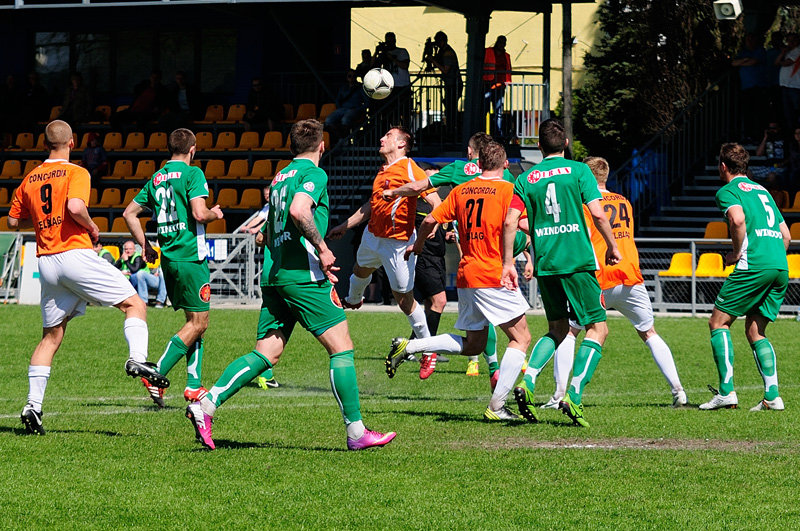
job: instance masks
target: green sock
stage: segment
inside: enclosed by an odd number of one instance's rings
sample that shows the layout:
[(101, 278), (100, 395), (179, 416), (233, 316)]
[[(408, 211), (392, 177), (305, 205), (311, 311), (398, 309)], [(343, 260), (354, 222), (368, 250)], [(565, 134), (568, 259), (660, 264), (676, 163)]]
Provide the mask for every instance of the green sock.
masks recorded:
[(359, 399), (359, 394), (354, 363), (354, 353), (351, 349), (342, 352), (330, 355), (330, 373), (331, 387), (334, 395), (338, 403), (346, 424), (348, 424), (362, 420)]
[(157, 371), (163, 375), (166, 375), (174, 366), (178, 361), (186, 356), (189, 350), (188, 346), (184, 343), (176, 333), (169, 341), (165, 350), (157, 364)]
[(254, 350), (249, 353), (235, 360), (228, 365), (221, 376), (209, 391), (207, 396), (217, 407), (221, 405), (257, 376), (273, 366), (265, 356), (261, 355), (258, 351)]
[(523, 383), (532, 394), (535, 388), (535, 380), (542, 369), (553, 356), (557, 345), (555, 338), (549, 333), (541, 337), (534, 347), (531, 354), (525, 374), (523, 378)]
[(201, 387), (202, 364), (202, 360), (204, 352), (204, 339), (202, 337), (191, 346), (186, 354), (187, 372), (187, 387), (193, 389)]
[(260, 377), (262, 377), (266, 379), (266, 380), (270, 380), (274, 377), (272, 368), (268, 368), (260, 374)]
[(577, 405), (581, 404), (583, 391), (585, 387), (590, 381), (597, 366), (602, 356), (602, 346), (594, 340), (585, 338), (581, 343), (575, 357), (572, 380), (570, 384), (569, 395), (573, 403)]
[(497, 341), (497, 334), (494, 326), (489, 325), (488, 330), (487, 343), (483, 353), (485, 359), (489, 368), (489, 375), (492, 376), (499, 368), (499, 364), (497, 360), (497, 353), (496, 349)]
[(779, 396), (776, 362), (776, 356), (773, 348), (768, 339), (764, 338), (751, 344), (756, 364), (764, 382), (765, 390), (764, 398), (767, 400), (773, 400)]
[(734, 356), (734, 352), (729, 329), (725, 328), (719, 328), (711, 331), (711, 344), (713, 357), (717, 367), (720, 385), (720, 394), (727, 396), (734, 390), (733, 370)]

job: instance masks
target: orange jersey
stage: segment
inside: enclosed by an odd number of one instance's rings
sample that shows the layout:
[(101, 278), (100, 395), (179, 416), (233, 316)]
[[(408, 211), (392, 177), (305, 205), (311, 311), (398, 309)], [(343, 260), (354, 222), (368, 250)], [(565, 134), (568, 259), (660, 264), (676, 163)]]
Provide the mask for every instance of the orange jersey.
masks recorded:
[[(376, 237), (397, 239), (403, 241), (408, 241), (415, 230), (416, 197), (397, 197), (392, 201), (385, 200), (382, 195), (383, 191), (387, 189), (394, 189), (413, 181), (427, 179), (425, 172), (411, 159), (407, 157), (402, 157), (390, 165), (383, 167), (374, 180), (372, 194), (370, 199), (371, 211), (368, 227), (369, 231)], [(422, 194), (423, 198), (428, 192)]]
[(459, 243), (462, 250), (462, 258), (459, 264), (456, 284), (458, 288), (480, 288), (499, 287), (502, 273), (502, 236), (504, 220), (512, 199), (514, 185), (498, 177), (485, 177), (481, 176), (455, 187), (446, 198), (431, 214), (439, 224), (454, 220), (458, 222)]
[(630, 203), (624, 196), (605, 190), (601, 190), (602, 198), (600, 203), (611, 225), (614, 237), (622, 257), (619, 264), (612, 266), (605, 265), (604, 259), (607, 248), (605, 241), (600, 233), (595, 227), (587, 207), (584, 204), (584, 213), (591, 235), (591, 241), (600, 266), (596, 273), (601, 289), (605, 290), (621, 284), (631, 286), (644, 282), (640, 269), (638, 252), (633, 237), (634, 230), (632, 216), (632, 207)]
[(63, 160), (48, 159), (29, 173), (15, 192), (8, 216), (18, 219), (32, 219), (37, 241), (37, 255), (46, 255), (58, 253), (73, 249), (92, 249), (92, 244), (87, 231), (74, 220), (67, 210), (67, 200), (73, 198), (82, 199), (88, 206), (91, 186), (89, 173), (86, 169)]

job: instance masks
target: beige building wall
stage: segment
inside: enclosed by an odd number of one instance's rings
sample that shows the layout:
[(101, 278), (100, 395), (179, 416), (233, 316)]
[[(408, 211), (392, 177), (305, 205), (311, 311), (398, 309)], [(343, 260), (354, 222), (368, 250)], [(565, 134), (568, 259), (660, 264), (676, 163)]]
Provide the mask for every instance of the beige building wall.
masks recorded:
[[(412, 72), (423, 68), (421, 59), (426, 38), (441, 30), (448, 35), (450, 45), (456, 50), (461, 68), (466, 68), (466, 48), (467, 44), (466, 21), (463, 15), (432, 7), (376, 7), (372, 8), (352, 8), (351, 13), (351, 66), (359, 64), (361, 49), (368, 48), (373, 51), (386, 32), (393, 31), (397, 36), (398, 46), (406, 48), (410, 55)], [(498, 35), (507, 35), (507, 50), (510, 55), (514, 70), (536, 71), (541, 72), (543, 63), (542, 42), (543, 15), (538, 13), (516, 12), (494, 12), (491, 17), (489, 31), (486, 38), (487, 46), (491, 46)], [(595, 15), (599, 2), (584, 4), (572, 4), (572, 34), (578, 39), (573, 49), (573, 87), (579, 87), (584, 73), (583, 57), (591, 49), (598, 38), (598, 27)], [(551, 20), (551, 108), (559, 101), (562, 84), (562, 10), (560, 5), (554, 5)], [(538, 77), (533, 82), (540, 82), (542, 78)]]

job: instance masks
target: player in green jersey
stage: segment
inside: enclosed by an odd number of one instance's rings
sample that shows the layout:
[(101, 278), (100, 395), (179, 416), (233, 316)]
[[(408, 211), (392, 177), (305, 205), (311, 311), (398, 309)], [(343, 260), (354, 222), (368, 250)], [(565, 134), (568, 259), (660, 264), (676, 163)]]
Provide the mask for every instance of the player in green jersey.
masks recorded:
[(257, 241), (265, 244), (264, 263), (262, 275), (262, 302), (255, 348), (229, 365), (204, 398), (187, 406), (186, 416), (192, 421), (197, 438), (209, 449), (216, 448), (212, 437), (211, 424), (217, 408), (265, 370), (277, 363), (297, 322), (316, 337), (329, 354), (331, 387), (344, 418), (348, 449), (355, 450), (386, 445), (396, 436), (394, 432), (384, 434), (366, 429), (362, 420), (356, 376), (353, 347), (343, 309), (332, 283), (338, 281), (333, 272), (340, 270), (334, 265), (336, 258), (321, 237), (327, 231), (329, 208), (326, 172), (317, 166), (324, 151), (322, 124), (315, 119), (298, 121), (291, 129), (290, 140), (294, 160), (274, 177), (270, 189), (270, 212)]
[(521, 413), (529, 421), (538, 421), (533, 405), (533, 395), (536, 378), (569, 331), (569, 317), (587, 328), (586, 335), (576, 355), (570, 388), (559, 406), (577, 425), (589, 426), (583, 416), (582, 393), (601, 357), (602, 346), (608, 333), (605, 311), (601, 303), (601, 291), (594, 272), (598, 266), (590, 240), (582, 205), (586, 204), (597, 228), (608, 246), (605, 261), (610, 265), (618, 263), (621, 258), (609, 223), (600, 204), (601, 196), (592, 172), (586, 164), (565, 159), (563, 154), (568, 142), (563, 125), (557, 120), (551, 119), (541, 123), (539, 146), (545, 157), (543, 161), (518, 178), (515, 185), (515, 196), (505, 220), (503, 235), (503, 284), (510, 289), (516, 288), (518, 283), (512, 248), (522, 211), (527, 211), (534, 259), (534, 274), (537, 278), (550, 330), (534, 346), (523, 381), (513, 392)]
[[(137, 217), (146, 208), (151, 210), (157, 223), (157, 236), (161, 251), (161, 264), (168, 295), (174, 310), (184, 309), (186, 321), (182, 328), (172, 337), (157, 364), (159, 372), (166, 375), (180, 359), (185, 358), (187, 366), (187, 382), (183, 397), (188, 401), (199, 400), (206, 392), (201, 383), (204, 342), (203, 336), (208, 326), (210, 298), (211, 294), (209, 269), (206, 261), (205, 224), (224, 217), (220, 207), (207, 208), (208, 187), (202, 169), (191, 165), (196, 152), (196, 137), (190, 130), (181, 128), (171, 132), (167, 144), (172, 157), (146, 184), (124, 211), (123, 216), (132, 235), (142, 248), (148, 262), (153, 263), (158, 256), (145, 236)], [(164, 407), (163, 392), (143, 378), (143, 382), (157, 406)]]
[(716, 192), (716, 202), (729, 224), (733, 250), (725, 255), (725, 265), (737, 264), (735, 269), (725, 281), (715, 301), (715, 306), (709, 321), (712, 351), (719, 375), (719, 391), (709, 386), (714, 395), (710, 401), (699, 406), (703, 410), (738, 407), (738, 398), (734, 390), (733, 373), (734, 355), (730, 332), (730, 326), (738, 316), (746, 315), (745, 333), (764, 383), (765, 390), (763, 398), (751, 411), (766, 410), (784, 410), (784, 403), (779, 394), (775, 351), (765, 335), (766, 326), (777, 317), (788, 286), (788, 268), (786, 254), (791, 238), (787, 225), (768, 191), (746, 177), (749, 155), (742, 145), (728, 143), (721, 146), (718, 169), (724, 185)]

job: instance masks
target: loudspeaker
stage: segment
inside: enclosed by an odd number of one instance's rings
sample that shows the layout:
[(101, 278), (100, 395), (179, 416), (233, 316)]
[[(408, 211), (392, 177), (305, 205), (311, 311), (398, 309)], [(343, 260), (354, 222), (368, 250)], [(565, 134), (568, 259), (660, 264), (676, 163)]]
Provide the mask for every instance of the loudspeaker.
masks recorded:
[(713, 5), (715, 15), (718, 20), (735, 20), (742, 12), (742, 4), (741, 0), (714, 0)]

